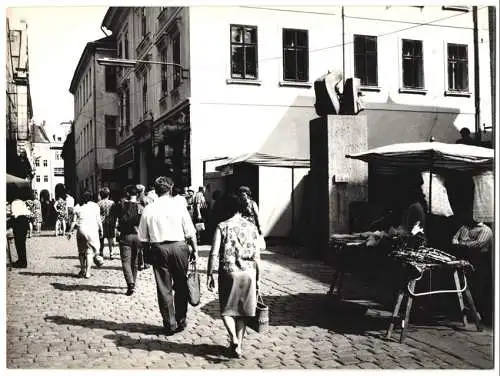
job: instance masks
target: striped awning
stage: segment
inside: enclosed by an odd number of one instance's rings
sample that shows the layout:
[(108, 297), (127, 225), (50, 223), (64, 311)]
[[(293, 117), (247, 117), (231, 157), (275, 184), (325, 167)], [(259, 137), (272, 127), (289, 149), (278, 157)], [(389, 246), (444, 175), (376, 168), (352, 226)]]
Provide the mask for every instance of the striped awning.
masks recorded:
[(460, 144), (451, 144), (436, 142), (420, 142), (416, 143), (402, 143), (394, 144), (372, 149), (365, 152), (345, 156), (348, 158), (358, 159), (388, 169), (412, 168), (422, 170), (427, 170), (431, 168), (438, 170), (473, 171), (477, 171), (492, 170), (494, 163), (494, 153), (493, 149), (475, 146)]

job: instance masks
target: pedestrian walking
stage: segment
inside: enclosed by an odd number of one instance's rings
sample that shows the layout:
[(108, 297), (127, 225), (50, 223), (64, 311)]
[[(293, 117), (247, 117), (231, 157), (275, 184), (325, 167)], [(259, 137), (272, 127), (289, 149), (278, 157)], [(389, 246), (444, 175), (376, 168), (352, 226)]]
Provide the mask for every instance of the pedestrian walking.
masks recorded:
[(229, 335), (230, 343), (230, 349), (232, 356), (242, 357), (242, 345), (248, 318), (255, 316), (257, 305), (257, 298), (260, 260), (259, 233), (256, 225), (242, 215), (246, 209), (247, 204), (242, 198), (235, 195), (228, 196), (226, 205), (230, 218), (220, 223), (216, 228), (207, 266), (207, 283), (209, 291), (213, 291), (215, 287), (214, 270), (214, 263), (217, 255), (219, 259), (218, 276), (218, 286), (220, 309), (221, 316)]
[(29, 229), (29, 226), (31, 213), (26, 204), (27, 200), (31, 199), (31, 190), (27, 188), (18, 188), (18, 198), (14, 199), (11, 204), (11, 209), (10, 213), (14, 239), (18, 260), (11, 265), (16, 268), (27, 268), (27, 259), (26, 240)]
[(67, 200), (67, 195), (66, 190), (64, 184), (60, 183), (55, 186), (55, 199), (54, 208), (56, 216), (55, 229), (55, 236), (59, 236), (59, 232), (63, 237), (66, 233), (66, 229), (67, 223), (69, 226), (68, 219), (68, 208), (66, 198)]
[(127, 285), (127, 290), (126, 295), (129, 296), (134, 293), (136, 285), (136, 279), (138, 267), (138, 253), (141, 246), (138, 236), (138, 227), (142, 211), (142, 208), (137, 201), (137, 190), (135, 186), (130, 185), (125, 188), (125, 197), (116, 204), (113, 209), (113, 218), (117, 218), (117, 238), (119, 239), (120, 255), (124, 277)]
[[(152, 265), (156, 281), (159, 307), (163, 320), (166, 335), (170, 335), (185, 329), (188, 301), (187, 272), (189, 259), (195, 261), (198, 254), (195, 229), (186, 207), (179, 200), (172, 198), (172, 190), (174, 183), (170, 177), (157, 177), (154, 184), (158, 199), (145, 207), (140, 222), (138, 231), (139, 239), (144, 245), (149, 246), (147, 259)], [(190, 253), (186, 240), (193, 250)]]
[(100, 209), (96, 202), (92, 202), (92, 193), (89, 191), (84, 191), (81, 196), (80, 205), (75, 208), (74, 214), (74, 219), (71, 225), (67, 236), (69, 240), (75, 227), (77, 227), (76, 237), (80, 264), (81, 269), (78, 277), (90, 278), (90, 274), (92, 262), (93, 259), (97, 266), (102, 266), (102, 258), (97, 254), (100, 246), (100, 238), (103, 232), (103, 228), (100, 213)]
[(113, 250), (114, 244), (116, 219), (113, 214), (112, 209), (114, 205), (114, 201), (109, 198), (110, 194), (109, 188), (105, 187), (100, 190), (99, 195), (101, 199), (97, 203), (100, 209), (100, 213), (101, 219), (103, 226), (103, 235), (100, 240), (101, 242), (99, 252), (100, 256), (104, 258), (105, 239), (108, 243), (109, 253), (109, 257), (111, 261), (113, 258)]
[(34, 229), (37, 234), (40, 234), (42, 222), (42, 210), (41, 203), (39, 199), (33, 195), (32, 206), (33, 221), (33, 225)]

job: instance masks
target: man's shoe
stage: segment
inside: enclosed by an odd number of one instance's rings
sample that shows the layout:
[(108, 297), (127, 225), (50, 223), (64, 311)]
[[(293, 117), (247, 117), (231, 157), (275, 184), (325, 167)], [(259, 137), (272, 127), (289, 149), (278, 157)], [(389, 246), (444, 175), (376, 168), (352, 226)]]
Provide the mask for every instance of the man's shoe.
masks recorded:
[(129, 296), (133, 295), (135, 291), (135, 286), (133, 285), (129, 285), (127, 290), (126, 295)]
[(177, 333), (178, 332), (178, 328), (177, 328), (174, 330), (170, 328), (164, 328), (163, 334), (166, 336), (171, 336)]
[(182, 320), (178, 322), (177, 328), (176, 332), (181, 332), (185, 330), (187, 326), (187, 324), (185, 320)]

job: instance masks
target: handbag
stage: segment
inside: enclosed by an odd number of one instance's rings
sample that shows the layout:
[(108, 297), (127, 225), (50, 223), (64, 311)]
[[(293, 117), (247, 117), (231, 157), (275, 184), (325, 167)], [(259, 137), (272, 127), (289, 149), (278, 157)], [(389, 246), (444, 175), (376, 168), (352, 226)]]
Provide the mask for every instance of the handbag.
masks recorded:
[(200, 304), (201, 289), (200, 276), (197, 270), (196, 262), (191, 262), (188, 271), (187, 275), (188, 295), (188, 300), (191, 306), (196, 306)]
[(205, 226), (204, 222), (199, 222), (195, 224), (195, 228), (197, 232), (200, 232), (205, 231)]
[(262, 298), (260, 294), (257, 297), (257, 302), (256, 313), (254, 317), (250, 317), (247, 322), (247, 326), (254, 330), (255, 332), (260, 333), (266, 332), (269, 326), (269, 307), (264, 303)]

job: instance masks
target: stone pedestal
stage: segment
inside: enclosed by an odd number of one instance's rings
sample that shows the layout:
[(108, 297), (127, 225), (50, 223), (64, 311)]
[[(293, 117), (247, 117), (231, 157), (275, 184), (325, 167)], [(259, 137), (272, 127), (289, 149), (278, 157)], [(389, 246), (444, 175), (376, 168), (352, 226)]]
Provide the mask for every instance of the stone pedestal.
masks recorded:
[(350, 231), (349, 224), (349, 204), (353, 201), (366, 201), (368, 196), (368, 164), (354, 159), (346, 158), (346, 154), (351, 154), (367, 150), (367, 124), (365, 116), (331, 115), (315, 119), (310, 122), (310, 151), (312, 187), (311, 207), (312, 248), (316, 257), (324, 258), (331, 233), (346, 233)]

